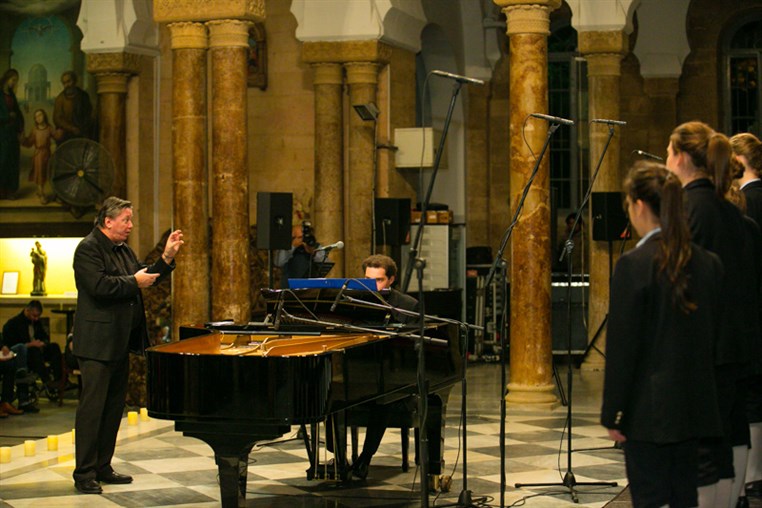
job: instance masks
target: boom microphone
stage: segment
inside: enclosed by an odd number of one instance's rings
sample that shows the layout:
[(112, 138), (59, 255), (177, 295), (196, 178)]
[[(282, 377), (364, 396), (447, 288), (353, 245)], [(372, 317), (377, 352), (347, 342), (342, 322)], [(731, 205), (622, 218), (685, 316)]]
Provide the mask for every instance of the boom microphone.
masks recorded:
[(601, 123), (611, 125), (618, 125), (623, 126), (627, 124), (627, 123), (628, 122), (619, 120), (603, 119), (593, 119), (589, 121), (591, 122), (589, 123)]
[(663, 158), (645, 151), (639, 150), (633, 150), (632, 153), (633, 154), (657, 161), (661, 161), (665, 160)]
[(558, 123), (566, 125), (574, 125), (574, 121), (567, 119), (548, 115), (539, 113), (531, 113), (530, 116), (533, 117), (546, 120), (551, 122)]
[(466, 83), (478, 85), (483, 85), (485, 84), (483, 80), (476, 79), (439, 70), (432, 70), (431, 73), (432, 74), (451, 79), (453, 79), (461, 83)]
[(329, 251), (335, 249), (341, 249), (345, 246), (343, 241), (338, 241), (334, 243), (329, 245), (320, 247), (315, 250), (315, 252), (320, 251)]
[(349, 283), (351, 279), (347, 279), (342, 285), (335, 299), (330, 308), (330, 312), (334, 312), (336, 309), (341, 298)]

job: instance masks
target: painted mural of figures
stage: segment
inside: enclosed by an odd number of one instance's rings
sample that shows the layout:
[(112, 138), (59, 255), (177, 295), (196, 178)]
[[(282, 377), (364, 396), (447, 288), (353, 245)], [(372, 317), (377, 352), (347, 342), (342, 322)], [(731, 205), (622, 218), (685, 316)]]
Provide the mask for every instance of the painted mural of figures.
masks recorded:
[(45, 281), (47, 265), (47, 257), (46, 253), (42, 248), (40, 242), (36, 240), (35, 244), (30, 253), (30, 257), (33, 264), (33, 290), (31, 294), (33, 296), (43, 296), (47, 295)]
[(24, 120), (15, 95), (15, 88), (19, 80), (19, 72), (14, 69), (8, 69), (0, 79), (0, 138), (0, 199), (15, 199), (15, 194), (19, 187), (19, 181), (20, 139), (23, 134), (24, 126)]
[(72, 71), (65, 71), (60, 78), (64, 89), (56, 98), (54, 106), (53, 120), (56, 128), (62, 132), (59, 144), (71, 139), (84, 137), (92, 139), (93, 117), (93, 111), (89, 96), (84, 90), (77, 86), (78, 76)]
[(34, 112), (35, 126), (24, 139), (22, 144), (27, 147), (34, 147), (35, 151), (32, 157), (32, 166), (29, 175), (29, 181), (35, 183), (37, 188), (37, 195), (42, 204), (48, 204), (49, 198), (45, 192), (44, 187), (48, 179), (48, 165), (51, 154), (51, 139), (60, 140), (63, 134), (61, 130), (54, 130), (48, 121), (47, 113), (43, 109), (39, 109)]

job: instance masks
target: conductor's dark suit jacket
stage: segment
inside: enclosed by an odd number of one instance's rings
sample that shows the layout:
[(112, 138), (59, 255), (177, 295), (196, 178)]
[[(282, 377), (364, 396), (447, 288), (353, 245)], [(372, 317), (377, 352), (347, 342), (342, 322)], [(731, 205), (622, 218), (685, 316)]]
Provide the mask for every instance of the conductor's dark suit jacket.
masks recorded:
[(695, 438), (721, 435), (721, 426), (716, 397), (713, 357), (713, 346), (720, 323), (717, 309), (723, 270), (718, 257), (694, 245), (688, 267), (690, 300), (697, 304), (697, 310), (687, 315), (672, 306), (671, 283), (659, 273), (655, 258), (660, 246), (658, 233), (644, 244), (621, 257), (615, 268), (611, 285), (606, 351), (606, 363), (601, 422), (605, 427), (622, 431), (628, 439), (658, 443), (672, 443)]
[[(126, 267), (129, 274), (125, 274), (125, 269), (116, 264), (113, 244), (97, 227), (81, 241), (75, 251), (73, 264), (78, 295), (74, 331), (73, 351), (76, 356), (103, 361), (114, 361), (123, 359), (130, 352), (141, 352), (148, 344), (143, 302), (141, 291), (133, 274), (143, 267), (131, 249), (125, 243), (123, 247), (130, 266)], [(169, 275), (174, 268), (174, 262), (169, 266), (161, 258), (148, 268), (148, 273), (159, 273), (156, 283)], [(134, 317), (141, 322), (136, 329), (132, 313), (139, 313)]]

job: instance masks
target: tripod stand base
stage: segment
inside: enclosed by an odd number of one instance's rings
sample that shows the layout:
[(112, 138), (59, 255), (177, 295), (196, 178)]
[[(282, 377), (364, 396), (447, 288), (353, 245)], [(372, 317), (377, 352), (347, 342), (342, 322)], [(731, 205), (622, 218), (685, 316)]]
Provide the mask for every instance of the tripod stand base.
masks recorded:
[(530, 487), (544, 487), (559, 486), (566, 487), (568, 490), (573, 502), (578, 503), (579, 501), (575, 487), (579, 485), (582, 486), (609, 486), (614, 487), (618, 486), (618, 482), (577, 482), (573, 472), (567, 471), (562, 482), (548, 483), (516, 483), (515, 488)]

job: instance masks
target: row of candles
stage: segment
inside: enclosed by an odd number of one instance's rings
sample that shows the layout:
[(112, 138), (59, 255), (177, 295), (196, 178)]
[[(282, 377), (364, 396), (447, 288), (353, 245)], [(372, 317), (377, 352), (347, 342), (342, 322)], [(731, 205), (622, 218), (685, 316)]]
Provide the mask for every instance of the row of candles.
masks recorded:
[[(148, 421), (149, 419), (147, 408), (140, 408), (140, 412), (134, 411), (129, 411), (127, 416), (128, 424), (132, 426), (138, 425), (139, 420)], [(24, 456), (29, 457), (36, 455), (36, 440), (24, 440)], [(12, 453), (11, 452), (12, 448), (7, 446), (0, 447), (0, 463), (7, 463), (11, 462)], [(46, 441), (48, 451), (57, 451), (59, 443), (59, 435), (48, 435)], [(75, 445), (75, 431), (73, 428), (70, 433), (71, 437), (71, 443)]]

